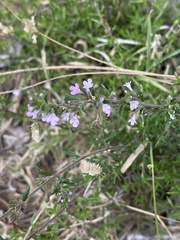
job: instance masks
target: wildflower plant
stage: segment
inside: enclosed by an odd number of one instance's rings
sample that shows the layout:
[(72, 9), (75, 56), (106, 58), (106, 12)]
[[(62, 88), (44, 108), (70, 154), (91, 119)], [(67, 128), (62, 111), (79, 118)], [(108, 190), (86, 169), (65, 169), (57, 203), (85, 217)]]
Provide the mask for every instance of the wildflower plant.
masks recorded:
[[(118, 13), (116, 0), (109, 5), (91, 2), (81, 4), (76, 0), (74, 4), (49, 2), (45, 8), (41, 3), (30, 3), (32, 11), (24, 13), (25, 5), (19, 10), (1, 2), (8, 15), (7, 19), (14, 18), (23, 25), (20, 30), (13, 27), (13, 31), (2, 33), (19, 35), (23, 43), (23, 60), (5, 66), (18, 70), (1, 72), (2, 84), (0, 95), (2, 151), (3, 158), (1, 176), (3, 180), (3, 170), (7, 169), (11, 176), (8, 186), (12, 185), (17, 191), (17, 199), (7, 210), (2, 217), (13, 216), (14, 225), (22, 229), (18, 232), (10, 231), (11, 239), (39, 237), (38, 239), (71, 237), (75, 239), (81, 238), (106, 239), (112, 238), (112, 229), (115, 233), (115, 238), (119, 239), (126, 234), (127, 225), (131, 232), (136, 228), (158, 238), (165, 232), (171, 237), (172, 233), (165, 225), (163, 215), (167, 216), (166, 225), (179, 224), (179, 185), (179, 143), (180, 139), (179, 116), (180, 112), (178, 58), (178, 26), (176, 21), (172, 22), (171, 18), (164, 17), (166, 6), (160, 1), (147, 4), (128, 0), (128, 4), (119, 3), (121, 7), (128, 10)], [(31, 217), (27, 225), (18, 226), (24, 213)], [(5, 84), (9, 79), (9, 73), (17, 80), (13, 87)], [(12, 139), (17, 139), (12, 147)], [(19, 128), (25, 132), (23, 137)], [(98, 228), (90, 227), (96, 223)], [(169, 25), (164, 25), (168, 18)], [(147, 215), (156, 220), (151, 221)], [(119, 21), (123, 27), (119, 29)], [(34, 12), (34, 7), (39, 8)], [(109, 15), (106, 16), (105, 8)], [(124, 21), (128, 26), (123, 26)], [(14, 136), (8, 136), (14, 132)]]

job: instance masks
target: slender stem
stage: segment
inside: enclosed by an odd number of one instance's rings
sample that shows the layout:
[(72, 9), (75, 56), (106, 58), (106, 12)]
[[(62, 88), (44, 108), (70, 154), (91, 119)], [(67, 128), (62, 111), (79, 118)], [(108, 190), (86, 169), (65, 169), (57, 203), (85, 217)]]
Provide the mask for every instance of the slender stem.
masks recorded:
[(109, 62), (107, 62), (100, 60), (99, 59), (85, 53), (79, 51), (64, 44), (55, 40), (48, 36), (38, 31), (39, 34), (45, 38), (58, 45), (62, 46), (62, 47), (67, 49), (73, 52), (75, 52), (83, 56), (95, 61), (106, 65), (114, 68), (120, 70), (121, 70), (123, 69)]
[(151, 108), (161, 108), (159, 105), (151, 104), (143, 102), (140, 102), (140, 105), (143, 106)]
[(155, 215), (156, 232), (157, 236), (157, 240), (160, 240), (159, 226), (158, 219), (157, 209), (156, 200), (156, 194), (155, 185), (154, 170), (154, 166), (153, 153), (152, 148), (152, 144), (150, 141), (150, 156), (151, 164), (152, 182), (153, 198), (154, 211)]
[[(43, 84), (48, 82), (64, 78), (66, 78), (78, 76), (78, 77), (80, 76), (95, 75), (110, 74), (115, 74), (116, 76), (117, 72), (114, 71), (110, 72), (106, 72), (102, 71), (100, 72), (87, 72), (79, 73), (67, 74), (59, 76), (38, 82), (29, 86), (23, 87), (24, 88), (20, 88), (17, 90), (21, 90), (21, 91), (29, 89)], [(5, 92), (0, 92), (0, 95), (8, 94), (13, 92), (15, 90), (13, 89), (14, 90), (3, 91)]]

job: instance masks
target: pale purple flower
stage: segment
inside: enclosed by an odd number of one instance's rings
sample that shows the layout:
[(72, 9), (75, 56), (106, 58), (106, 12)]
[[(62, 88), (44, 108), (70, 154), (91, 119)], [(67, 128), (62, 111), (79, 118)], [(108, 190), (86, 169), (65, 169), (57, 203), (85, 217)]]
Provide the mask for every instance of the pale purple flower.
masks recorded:
[(39, 96), (42, 97), (43, 97), (43, 93), (40, 93)]
[(69, 119), (71, 112), (66, 112), (68, 113), (63, 113), (61, 116), (63, 122), (68, 121), (69, 121)]
[(76, 116), (75, 114), (73, 118), (71, 118), (70, 123), (72, 126), (76, 128), (77, 126), (78, 128), (79, 122), (78, 118), (77, 113)]
[(130, 124), (131, 125), (133, 126), (134, 125), (138, 122), (136, 122), (136, 118), (135, 113), (128, 121)]
[(59, 119), (56, 115), (55, 113), (45, 114), (47, 113), (42, 113), (42, 121), (45, 122), (49, 123), (52, 125), (50, 126), (55, 126), (59, 120)]
[(18, 90), (14, 90), (13, 93), (15, 96), (19, 96), (21, 92), (21, 90), (17, 89)]
[(173, 99), (171, 95), (169, 95), (168, 98), (169, 102), (170, 101)]
[(35, 108), (29, 104), (26, 106), (28, 107), (28, 111), (26, 112), (26, 116), (31, 117), (34, 119), (36, 119), (39, 112), (40, 112), (39, 108), (38, 110), (32, 110)]
[(109, 117), (112, 111), (112, 109), (110, 105), (106, 104), (102, 104), (102, 110), (106, 115), (107, 113), (107, 117)]
[(33, 111), (34, 107), (29, 104), (26, 106), (28, 107), (28, 111), (31, 112)]
[(104, 101), (104, 97), (100, 97), (99, 99), (101, 103), (102, 102)]
[(94, 87), (93, 86), (92, 79), (88, 78), (90, 79), (87, 79), (87, 81), (83, 81), (83, 86), (84, 84), (83, 88), (86, 89), (86, 92), (90, 92), (90, 88)]
[(80, 84), (75, 83), (75, 86), (70, 86), (69, 88), (71, 92), (70, 93), (71, 95), (82, 94), (84, 93), (80, 90), (79, 85)]
[(114, 95), (112, 98), (115, 103), (117, 100), (117, 99)]
[(132, 111), (138, 108), (139, 104), (139, 101), (135, 100), (131, 101), (130, 102), (130, 110)]
[(66, 195), (72, 195), (72, 192), (70, 191), (66, 193), (68, 194)]
[(42, 121), (45, 122), (49, 123), (50, 121), (49, 114), (43, 113), (42, 114)]
[(104, 100), (104, 97), (100, 97), (99, 100), (102, 104)]
[(131, 87), (131, 82), (131, 81), (124, 84), (122, 85), (126, 87), (131, 91), (133, 91), (133, 89)]

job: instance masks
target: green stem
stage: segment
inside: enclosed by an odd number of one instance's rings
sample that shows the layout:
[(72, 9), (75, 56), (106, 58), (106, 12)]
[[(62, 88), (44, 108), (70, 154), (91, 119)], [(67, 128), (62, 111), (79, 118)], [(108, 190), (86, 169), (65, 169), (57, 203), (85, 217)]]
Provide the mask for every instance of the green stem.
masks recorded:
[(152, 148), (152, 144), (150, 141), (150, 158), (151, 162), (152, 178), (152, 182), (153, 198), (153, 203), (154, 207), (155, 219), (156, 228), (157, 240), (160, 240), (159, 226), (158, 221), (157, 207), (156, 202), (156, 196), (155, 185), (154, 170), (154, 166), (153, 153)]

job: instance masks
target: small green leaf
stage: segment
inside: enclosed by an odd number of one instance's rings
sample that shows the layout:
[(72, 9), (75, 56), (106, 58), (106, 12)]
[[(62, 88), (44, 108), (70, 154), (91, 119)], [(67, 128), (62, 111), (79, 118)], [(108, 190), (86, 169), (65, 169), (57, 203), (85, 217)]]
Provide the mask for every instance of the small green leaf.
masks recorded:
[(73, 100), (78, 100), (79, 98), (79, 96), (78, 95), (74, 95), (66, 94), (65, 96), (65, 100), (64, 98), (65, 102)]
[(165, 87), (161, 84), (150, 78), (146, 77), (139, 77), (139, 79), (152, 85), (158, 89), (161, 89), (159, 90), (169, 93), (171, 92)]
[(151, 45), (152, 39), (151, 41), (152, 35), (152, 31), (151, 20), (151, 16), (152, 10), (147, 17), (147, 19), (145, 23), (146, 25), (147, 32), (147, 36), (146, 47), (147, 45), (146, 54), (146, 70), (148, 70), (151, 64)]
[(175, 75), (176, 81), (172, 84), (175, 85), (180, 85), (180, 78), (176, 72), (175, 71)]
[(82, 113), (88, 114), (88, 112), (85, 107), (86, 106), (82, 106), (80, 110), (81, 110)]
[(155, 66), (156, 66), (161, 63), (165, 61), (166, 60), (178, 55), (180, 53), (180, 49), (176, 49), (178, 50), (175, 50), (166, 55), (167, 56), (162, 57), (162, 59), (161, 59), (157, 61), (156, 60)]
[(105, 94), (109, 96), (110, 92), (109, 91), (105, 86), (106, 85), (101, 84), (101, 85), (103, 89)]
[(180, 78), (176, 72), (175, 71), (175, 75), (176, 79), (180, 81)]
[(80, 156), (76, 154), (73, 152), (68, 151), (64, 151), (66, 155), (73, 157), (73, 158), (78, 159)]
[(39, 174), (47, 176), (51, 176), (52, 174), (47, 171), (44, 170), (40, 168), (36, 165), (34, 165), (34, 167)]
[(61, 184), (59, 183), (71, 184), (75, 184), (75, 182), (71, 180), (64, 178), (58, 177), (58, 183)]
[(22, 200), (22, 201), (26, 201), (26, 200), (28, 197), (30, 189), (30, 187), (28, 187), (23, 195)]

